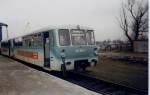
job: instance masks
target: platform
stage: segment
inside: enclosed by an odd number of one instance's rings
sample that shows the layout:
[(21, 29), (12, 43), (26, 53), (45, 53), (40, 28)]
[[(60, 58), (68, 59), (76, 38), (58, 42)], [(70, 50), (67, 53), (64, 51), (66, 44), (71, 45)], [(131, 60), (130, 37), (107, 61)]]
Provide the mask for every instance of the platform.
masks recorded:
[(74, 84), (68, 82), (53, 76), (48, 74), (41, 71), (36, 70), (32, 68), (26, 66), (18, 62), (13, 60), (6, 57), (0, 56), (0, 95), (101, 95), (99, 94), (88, 90), (84, 88)]

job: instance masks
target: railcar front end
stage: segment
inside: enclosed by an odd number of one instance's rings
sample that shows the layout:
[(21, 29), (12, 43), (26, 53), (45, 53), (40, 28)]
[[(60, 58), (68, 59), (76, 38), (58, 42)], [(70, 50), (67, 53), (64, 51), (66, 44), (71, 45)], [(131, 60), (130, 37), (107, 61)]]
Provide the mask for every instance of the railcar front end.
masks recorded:
[(77, 28), (73, 29), (59, 29), (58, 32), (58, 40), (59, 38), (58, 45), (59, 43), (58, 47), (55, 48), (55, 55), (60, 62), (62, 66), (61, 65), (61, 70), (63, 66), (67, 70), (85, 70), (85, 68), (92, 65), (92, 66), (97, 64), (98, 60), (97, 55), (97, 49), (95, 43), (94, 31), (93, 30), (85, 29), (80, 29)]

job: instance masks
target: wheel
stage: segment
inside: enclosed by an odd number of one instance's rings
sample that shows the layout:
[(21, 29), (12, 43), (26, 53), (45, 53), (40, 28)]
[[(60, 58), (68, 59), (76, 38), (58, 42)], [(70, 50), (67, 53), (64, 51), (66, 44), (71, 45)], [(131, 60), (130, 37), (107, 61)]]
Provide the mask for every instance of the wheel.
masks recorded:
[(86, 71), (86, 66), (83, 66), (82, 69), (82, 71)]
[(65, 64), (61, 64), (61, 69), (63, 77), (67, 77), (67, 73)]

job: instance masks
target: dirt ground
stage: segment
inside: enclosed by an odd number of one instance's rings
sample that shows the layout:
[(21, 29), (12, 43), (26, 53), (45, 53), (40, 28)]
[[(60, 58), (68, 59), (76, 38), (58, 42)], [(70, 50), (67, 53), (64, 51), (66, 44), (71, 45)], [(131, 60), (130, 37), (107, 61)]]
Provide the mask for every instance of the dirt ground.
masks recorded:
[(147, 90), (148, 88), (148, 65), (146, 64), (140, 64), (123, 62), (124, 61), (113, 60), (105, 56), (104, 58), (104, 56), (100, 56), (99, 58), (99, 62), (98, 62), (99, 64), (95, 67), (91, 67), (87, 69), (91, 72), (87, 72), (91, 75), (103, 80), (109, 81), (114, 83), (118, 83), (123, 85), (131, 87), (142, 90)]
[(138, 53), (124, 52), (103, 52), (99, 53), (99, 55), (104, 56), (128, 56), (132, 57), (143, 58), (147, 59), (148, 57), (148, 53)]

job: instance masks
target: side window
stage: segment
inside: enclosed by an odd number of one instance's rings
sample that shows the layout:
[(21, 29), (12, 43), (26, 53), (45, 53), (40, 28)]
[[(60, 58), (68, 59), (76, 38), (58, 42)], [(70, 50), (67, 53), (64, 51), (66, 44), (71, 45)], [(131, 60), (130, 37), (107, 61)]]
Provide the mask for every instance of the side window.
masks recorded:
[(42, 33), (39, 33), (38, 36), (38, 44), (41, 48), (43, 45), (43, 40)]
[(9, 47), (9, 42), (2, 42), (1, 45), (3, 47)]
[(43, 43), (42, 45), (43, 41), (42, 43), (42, 37), (41, 33), (37, 33), (39, 34), (35, 34), (33, 39), (34, 41), (34, 47), (42, 47)]
[(87, 41), (89, 45), (94, 45), (95, 43), (94, 34), (93, 30), (88, 30), (86, 34)]
[(16, 47), (20, 47), (23, 46), (22, 39), (22, 37), (14, 39), (14, 44)]
[(31, 47), (32, 46), (32, 42), (30, 38), (29, 41), (28, 46)]
[(27, 41), (26, 37), (23, 37), (23, 46), (26, 47), (27, 47), (28, 42)]
[(50, 45), (51, 46), (55, 45), (54, 44), (54, 36), (53, 31), (52, 29), (49, 33)]
[(23, 46), (26, 47), (31, 47), (31, 40), (29, 36), (25, 36), (24, 38), (23, 36)]
[(39, 34), (35, 34), (23, 37), (23, 46), (28, 47), (34, 47), (35, 48), (42, 47), (43, 43), (42, 45), (43, 41), (42, 43), (42, 37), (41, 33), (37, 33)]
[(23, 46), (26, 46), (25, 43), (26, 45), (25, 41), (24, 36), (23, 39)]

